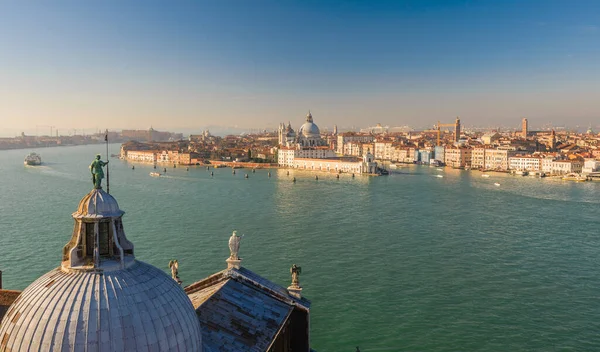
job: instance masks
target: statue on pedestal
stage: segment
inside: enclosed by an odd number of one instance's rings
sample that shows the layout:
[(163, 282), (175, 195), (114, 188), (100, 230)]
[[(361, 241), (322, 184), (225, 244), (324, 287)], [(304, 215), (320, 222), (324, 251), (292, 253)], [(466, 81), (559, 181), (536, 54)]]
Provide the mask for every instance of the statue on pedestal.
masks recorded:
[(238, 256), (241, 239), (243, 238), (243, 234), (242, 236), (238, 236), (236, 231), (234, 231), (229, 239), (229, 243), (230, 255), (229, 259), (236, 260), (240, 260), (239, 256)]
[(96, 154), (96, 159), (91, 163), (90, 168), (89, 166), (92, 175), (92, 179), (94, 186), (94, 188), (99, 189), (101, 189), (101, 182), (104, 177), (104, 173), (102, 167), (108, 164), (110, 162), (108, 161), (105, 162), (101, 160), (101, 156), (99, 153), (97, 156)]
[(290, 270), (290, 271), (292, 278), (292, 282), (291, 286), (294, 287), (300, 287), (299, 280), (299, 276), (301, 272), (301, 267), (300, 267), (295, 264), (293, 264)]

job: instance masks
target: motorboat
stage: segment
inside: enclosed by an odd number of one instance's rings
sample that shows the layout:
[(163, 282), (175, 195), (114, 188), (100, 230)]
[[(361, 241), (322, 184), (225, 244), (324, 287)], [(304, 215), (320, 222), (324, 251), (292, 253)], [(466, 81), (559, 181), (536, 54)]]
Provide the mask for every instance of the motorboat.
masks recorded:
[(443, 178), (445, 176), (441, 175), (435, 175), (435, 177), (439, 178)]
[(569, 173), (562, 177), (562, 180), (570, 181), (581, 182), (587, 181), (587, 177), (577, 173)]
[(493, 184), (496, 186), (500, 186), (500, 183), (497, 182)]
[(151, 171), (150, 176), (155, 177), (160, 177), (161, 175), (160, 173), (156, 172), (152, 172)]
[(41, 160), (41, 156), (38, 154), (34, 152), (32, 152), (26, 156), (24, 160), (24, 165), (35, 166), (41, 165), (42, 161)]
[(481, 176), (485, 178), (489, 178), (491, 176), (488, 174), (482, 174)]
[(514, 174), (520, 176), (527, 176), (528, 174), (528, 172), (526, 171), (517, 170), (519, 171), (515, 171)]

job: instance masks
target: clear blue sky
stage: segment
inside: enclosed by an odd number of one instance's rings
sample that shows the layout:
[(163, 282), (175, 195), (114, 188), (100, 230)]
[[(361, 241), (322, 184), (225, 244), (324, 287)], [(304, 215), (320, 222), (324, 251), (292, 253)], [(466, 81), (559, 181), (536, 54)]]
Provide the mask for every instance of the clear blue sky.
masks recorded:
[(0, 118), (0, 135), (47, 124), (63, 128), (122, 128), (193, 129), (208, 125), (275, 128), (278, 122), (291, 120), (293, 125), (300, 125), (309, 108), (320, 127), (384, 124), (424, 126), (460, 115), (464, 124), (518, 126), (523, 115), (535, 123), (597, 125), (600, 114), (600, 1), (245, 1), (8, 1), (0, 3)]

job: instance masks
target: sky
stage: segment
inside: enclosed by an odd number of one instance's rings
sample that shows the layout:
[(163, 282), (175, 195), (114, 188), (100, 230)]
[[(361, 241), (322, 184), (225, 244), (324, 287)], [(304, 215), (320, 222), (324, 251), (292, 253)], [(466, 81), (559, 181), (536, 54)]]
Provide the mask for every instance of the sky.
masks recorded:
[(600, 124), (600, 1), (512, 1), (330, 1), (326, 0), (282, 1), (241, 0), (199, 1), (62, 1), (0, 1), (0, 135), (11, 136), (23, 131), (49, 134), (50, 125), (61, 134), (70, 134), (77, 130), (116, 129), (200, 130), (206, 126), (276, 129), (278, 123), (290, 121), (294, 127), (302, 124), (309, 109), (320, 129), (363, 127), (380, 124), (392, 126), (430, 126), (437, 121), (452, 122), (459, 115), (464, 125), (518, 127), (523, 116), (535, 127), (544, 124), (594, 126)]

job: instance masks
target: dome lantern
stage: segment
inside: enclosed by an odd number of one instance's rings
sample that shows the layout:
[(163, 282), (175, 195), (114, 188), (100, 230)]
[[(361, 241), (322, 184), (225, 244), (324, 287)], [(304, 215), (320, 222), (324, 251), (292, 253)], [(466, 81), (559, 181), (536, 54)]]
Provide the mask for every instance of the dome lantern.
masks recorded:
[(95, 188), (81, 199), (76, 212), (72, 214), (75, 221), (72, 239), (63, 247), (63, 257), (61, 268), (66, 271), (73, 270), (99, 270), (122, 269), (135, 260), (133, 244), (126, 238), (122, 222), (123, 211), (119, 207), (117, 201), (109, 194), (100, 189)]

